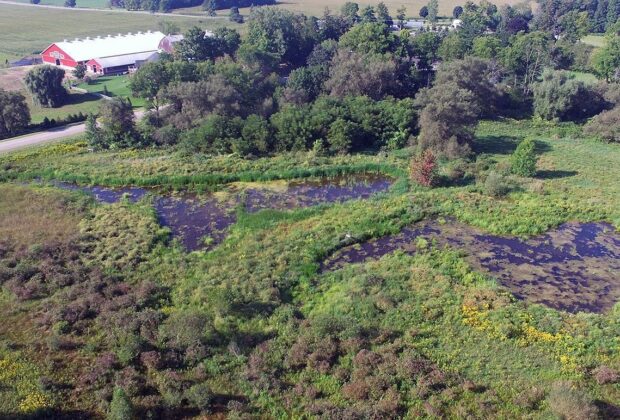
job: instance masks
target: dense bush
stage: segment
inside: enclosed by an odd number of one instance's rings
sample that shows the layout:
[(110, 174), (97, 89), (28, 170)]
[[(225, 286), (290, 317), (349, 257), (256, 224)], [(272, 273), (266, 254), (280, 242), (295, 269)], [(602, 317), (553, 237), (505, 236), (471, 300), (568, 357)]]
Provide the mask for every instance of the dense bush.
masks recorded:
[(297, 150), (310, 150), (317, 140), (324, 140), (328, 149), (335, 153), (345, 153), (349, 151), (387, 147), (402, 147), (413, 130), (415, 122), (415, 114), (410, 100), (395, 100), (391, 99), (377, 102), (365, 97), (354, 97), (342, 99), (321, 97), (313, 105), (288, 106), (273, 115), (267, 120), (257, 115), (250, 115), (246, 119), (216, 115), (208, 116), (201, 126), (187, 132), (182, 136), (181, 146), (184, 150), (214, 153), (264, 154), (274, 149), (278, 151)]
[(542, 75), (542, 80), (533, 85), (534, 101), (534, 109), (536, 114), (544, 119), (572, 120), (586, 118), (597, 114), (603, 110), (605, 105), (603, 97), (595, 90), (587, 86), (582, 82), (575, 79), (570, 73), (563, 71), (558, 71), (546, 70)]
[(597, 137), (605, 141), (612, 142), (620, 142), (620, 106), (617, 106), (611, 110), (605, 111), (598, 115), (588, 122), (584, 129), (586, 133)]
[(506, 195), (510, 191), (511, 187), (505, 177), (501, 174), (494, 171), (492, 171), (487, 174), (483, 185), (485, 193), (492, 197), (498, 198)]
[(528, 177), (534, 176), (536, 173), (536, 150), (535, 152), (536, 145), (534, 140), (530, 138), (527, 138), (522, 141), (519, 144), (511, 157), (511, 170), (513, 174)]

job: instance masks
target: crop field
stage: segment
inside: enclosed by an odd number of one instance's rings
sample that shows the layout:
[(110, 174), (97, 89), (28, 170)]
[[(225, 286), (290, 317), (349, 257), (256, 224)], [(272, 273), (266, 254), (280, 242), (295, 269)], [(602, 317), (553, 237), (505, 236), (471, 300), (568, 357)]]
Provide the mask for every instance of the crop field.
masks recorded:
[(15, 59), (29, 54), (38, 53), (55, 41), (80, 37), (152, 30), (157, 30), (159, 22), (167, 20), (176, 23), (183, 30), (195, 25), (201, 26), (206, 29), (229, 24), (226, 20), (206, 19), (171, 16), (152, 16), (148, 14), (105, 11), (92, 11), (61, 9), (48, 9), (0, 4), (0, 28), (2, 28), (2, 46), (0, 46), (0, 55), (10, 59)]

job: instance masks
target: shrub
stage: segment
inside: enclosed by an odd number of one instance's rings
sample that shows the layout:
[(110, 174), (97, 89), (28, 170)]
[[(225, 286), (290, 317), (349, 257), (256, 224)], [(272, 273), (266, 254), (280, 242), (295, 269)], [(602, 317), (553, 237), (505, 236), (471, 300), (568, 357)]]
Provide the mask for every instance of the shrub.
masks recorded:
[(578, 80), (571, 74), (565, 71), (560, 71), (546, 70), (542, 76), (542, 81), (534, 84), (533, 88), (535, 113), (542, 118), (548, 120), (556, 119), (563, 120), (571, 120), (585, 118), (595, 115), (603, 110), (605, 105), (605, 101), (600, 93)]
[(599, 385), (607, 384), (612, 383), (616, 383), (620, 378), (620, 376), (617, 371), (614, 370), (605, 365), (601, 365), (595, 369), (592, 373), (594, 378)]
[(213, 398), (213, 394), (208, 385), (204, 383), (200, 383), (192, 386), (186, 391), (186, 396), (189, 402), (194, 406), (204, 411), (208, 410), (212, 399)]
[(528, 138), (519, 143), (515, 151), (511, 157), (511, 173), (518, 175), (528, 177), (535, 175), (536, 171), (536, 166), (535, 143), (533, 139)]
[(487, 176), (484, 183), (484, 189), (485, 193), (493, 197), (502, 197), (506, 195), (510, 190), (510, 186), (506, 180), (504, 176), (494, 171), (490, 171)]
[(585, 420), (595, 419), (599, 417), (597, 408), (586, 394), (579, 390), (574, 388), (569, 382), (558, 382), (553, 385), (548, 398), (548, 402), (551, 409), (554, 413), (562, 419), (571, 420)]
[(592, 119), (585, 127), (585, 132), (590, 135), (597, 137), (602, 140), (610, 142), (620, 142), (620, 104), (611, 110), (603, 112)]
[(422, 186), (431, 187), (437, 184), (437, 164), (435, 155), (429, 148), (412, 159), (410, 165), (410, 176), (413, 181)]
[(131, 402), (122, 388), (115, 388), (107, 417), (108, 420), (129, 420), (133, 418), (133, 408)]

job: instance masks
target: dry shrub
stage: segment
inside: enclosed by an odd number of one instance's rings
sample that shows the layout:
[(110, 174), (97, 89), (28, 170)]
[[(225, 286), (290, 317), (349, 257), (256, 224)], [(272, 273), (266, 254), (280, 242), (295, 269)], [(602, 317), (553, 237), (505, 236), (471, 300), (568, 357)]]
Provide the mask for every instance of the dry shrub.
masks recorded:
[(412, 158), (410, 165), (410, 176), (413, 182), (426, 187), (432, 187), (436, 185), (438, 180), (438, 169), (435, 154), (430, 149), (426, 149), (424, 152)]
[(566, 420), (590, 420), (599, 418), (599, 414), (598, 409), (588, 395), (578, 389), (571, 382), (562, 381), (554, 383), (548, 398), (548, 402), (551, 409), (559, 418)]
[(592, 373), (594, 378), (599, 385), (614, 383), (618, 382), (620, 376), (617, 371), (608, 367), (609, 366), (601, 365), (595, 369)]
[(515, 401), (517, 405), (526, 409), (535, 409), (541, 401), (545, 398), (545, 394), (544, 390), (536, 387), (525, 389), (525, 390), (519, 394)]

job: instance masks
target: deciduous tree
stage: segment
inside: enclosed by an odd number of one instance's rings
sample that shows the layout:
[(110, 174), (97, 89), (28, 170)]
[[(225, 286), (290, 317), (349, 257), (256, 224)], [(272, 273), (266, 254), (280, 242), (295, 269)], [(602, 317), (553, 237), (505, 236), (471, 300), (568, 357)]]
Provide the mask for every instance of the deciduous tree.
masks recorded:
[(20, 93), (7, 91), (0, 88), (0, 138), (5, 138), (16, 134), (22, 129), (28, 126), (30, 119), (30, 112), (24, 96)]
[(34, 68), (28, 72), (24, 80), (27, 87), (32, 94), (35, 102), (44, 107), (58, 107), (62, 104), (67, 94), (66, 90), (62, 84), (65, 73), (63, 69), (49, 65), (43, 65)]

